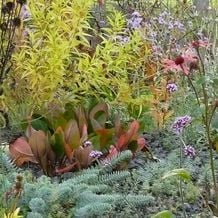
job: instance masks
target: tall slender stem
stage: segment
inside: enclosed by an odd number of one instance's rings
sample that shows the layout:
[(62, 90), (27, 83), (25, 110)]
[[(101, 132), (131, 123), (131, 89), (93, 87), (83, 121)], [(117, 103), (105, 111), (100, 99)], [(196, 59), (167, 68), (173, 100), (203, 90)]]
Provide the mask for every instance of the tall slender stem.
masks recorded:
[[(216, 197), (216, 205), (218, 209), (218, 191), (216, 182), (216, 178), (214, 162), (213, 153), (213, 145), (210, 134), (210, 126), (212, 118), (215, 112), (215, 109), (217, 108), (214, 108), (211, 115), (210, 114), (210, 109), (208, 95), (206, 87), (204, 83), (202, 85), (203, 97), (203, 101), (205, 108), (203, 118), (205, 119), (203, 119), (206, 131), (206, 134), (209, 146), (210, 152), (210, 164), (212, 176), (214, 189)], [(202, 70), (204, 77), (206, 74), (206, 72), (203, 60), (199, 51), (199, 49), (196, 49), (200, 62)]]
[[(186, 214), (184, 206), (184, 196), (182, 184), (182, 179), (180, 179), (179, 182), (179, 187), (181, 199), (182, 205), (183, 214), (184, 218), (188, 217), (186, 215)], [(180, 143), (180, 162), (179, 167), (182, 168), (183, 152), (183, 146), (187, 146), (186, 145), (182, 137), (183, 136), (179, 136), (180, 140), (182, 143)]]

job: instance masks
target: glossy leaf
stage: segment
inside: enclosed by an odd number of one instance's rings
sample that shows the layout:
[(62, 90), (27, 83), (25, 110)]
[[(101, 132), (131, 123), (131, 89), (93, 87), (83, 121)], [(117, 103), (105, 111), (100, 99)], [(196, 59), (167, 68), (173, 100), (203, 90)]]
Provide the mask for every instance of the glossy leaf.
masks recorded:
[(37, 114), (33, 114), (32, 116), (31, 123), (32, 127), (36, 130), (44, 130), (42, 131), (47, 132), (49, 130), (48, 125), (48, 120), (44, 117), (40, 116), (42, 115)]
[(88, 133), (87, 126), (85, 123), (82, 129), (80, 141), (80, 144), (82, 144), (86, 141), (88, 140)]
[[(100, 103), (98, 104), (92, 108), (92, 109), (89, 114), (89, 119), (92, 120), (97, 120), (95, 121), (99, 123), (99, 127), (100, 126), (104, 127), (106, 121), (107, 121), (109, 113), (108, 110), (108, 105), (105, 103)], [(93, 126), (94, 131), (96, 131), (95, 126)]]
[(80, 145), (80, 134), (78, 125), (76, 121), (77, 120), (70, 120), (67, 124), (64, 130), (65, 138), (65, 140), (66, 144), (70, 145), (73, 148), (78, 148)]
[(79, 165), (80, 168), (87, 168), (91, 162), (92, 158), (88, 155), (90, 154), (92, 150), (92, 146), (82, 147), (81, 145), (79, 148), (75, 149), (74, 154), (74, 156)]
[(81, 134), (82, 132), (85, 124), (87, 127), (87, 124), (88, 126), (87, 121), (84, 109), (80, 106), (81, 107), (76, 108), (75, 111), (75, 112), (77, 119), (80, 132)]
[(30, 162), (37, 163), (37, 162), (36, 158), (35, 158), (33, 153), (29, 144), (24, 137), (17, 138), (14, 142), (9, 145), (9, 148), (10, 154), (12, 158), (18, 166), (20, 166), (24, 163), (26, 162)]
[(52, 148), (56, 155), (60, 157), (63, 156), (64, 152), (64, 150), (65, 138), (64, 133), (61, 127), (58, 127), (53, 135), (52, 134), (51, 140), (51, 144)]
[(48, 167), (49, 169), (48, 162), (48, 154), (49, 150), (47, 138), (44, 132), (40, 130), (35, 132), (34, 132), (29, 139), (29, 143), (32, 151), (37, 160), (41, 166), (43, 170), (47, 175), (48, 173)]
[(103, 128), (96, 131), (96, 133), (100, 136), (99, 138), (100, 146), (101, 150), (102, 148), (106, 148), (108, 145), (112, 143), (112, 141), (114, 130), (112, 129), (107, 129)]
[(138, 136), (139, 125), (138, 121), (133, 121), (130, 125), (129, 129), (128, 130), (125, 134), (121, 135), (119, 139), (118, 140), (117, 145), (118, 149), (123, 150), (128, 144), (129, 143), (134, 140), (137, 140)]

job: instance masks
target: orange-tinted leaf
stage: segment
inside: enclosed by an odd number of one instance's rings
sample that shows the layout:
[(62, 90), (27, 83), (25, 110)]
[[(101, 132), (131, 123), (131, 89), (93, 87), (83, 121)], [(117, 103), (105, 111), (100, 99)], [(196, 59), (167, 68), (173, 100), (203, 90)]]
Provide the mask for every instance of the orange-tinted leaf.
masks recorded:
[(89, 155), (91, 152), (93, 148), (91, 147), (93, 146), (88, 146), (83, 148), (83, 147), (80, 146), (79, 148), (75, 149), (74, 155), (81, 169), (82, 168), (87, 168), (91, 162), (91, 157)]
[(51, 148), (48, 142), (48, 136), (41, 130), (34, 132), (29, 139), (29, 143), (32, 151), (37, 160), (42, 168), (45, 174), (50, 174), (50, 172), (51, 160), (47, 159), (49, 158), (49, 152), (51, 152)]
[(76, 163), (73, 163), (65, 167), (60, 169), (56, 169), (55, 172), (58, 174), (60, 174), (72, 171), (75, 167), (77, 165), (77, 161)]
[(137, 141), (138, 147), (136, 151), (140, 151), (144, 149), (146, 147), (147, 143), (145, 139), (146, 138), (141, 137), (137, 139)]
[(84, 110), (81, 106), (75, 109), (75, 113), (77, 117), (79, 129), (81, 134), (82, 134), (82, 132), (85, 124), (85, 126), (89, 125), (87, 123), (86, 115)]
[(44, 132), (40, 130), (35, 132), (34, 132), (29, 139), (29, 144), (34, 155), (39, 161), (43, 155), (44, 156), (46, 153), (46, 136)]
[(138, 121), (133, 121), (130, 125), (129, 129), (125, 134), (121, 135), (119, 139), (118, 138), (117, 146), (119, 150), (123, 150), (128, 144), (129, 143), (133, 140), (137, 140), (138, 137), (139, 123)]
[(81, 132), (82, 136), (81, 134), (80, 144), (82, 144), (86, 141), (88, 140), (88, 133), (87, 126), (85, 123), (82, 129), (82, 134)]
[(115, 130), (111, 129), (107, 129), (103, 128), (96, 131), (96, 132), (99, 136), (100, 134), (100, 146), (101, 148), (105, 148), (111, 141), (113, 136), (113, 131)]
[(111, 145), (109, 151), (109, 152), (105, 159), (108, 160), (106, 159), (111, 159), (115, 157), (118, 157), (116, 156), (120, 153), (119, 152), (115, 146)]
[(126, 146), (127, 138), (126, 134), (124, 134), (120, 136), (117, 142), (117, 144), (116, 144), (118, 149), (121, 150), (122, 149), (123, 151), (125, 144)]
[(80, 134), (78, 125), (76, 121), (77, 120), (70, 120), (67, 124), (64, 131), (65, 135), (65, 140), (66, 144), (70, 145), (73, 148), (78, 148), (80, 145)]
[(64, 147), (65, 153), (68, 159), (71, 160), (72, 160), (73, 156), (73, 150), (71, 146), (66, 143), (64, 143)]
[(37, 163), (37, 161), (34, 156), (30, 147), (30, 146), (24, 137), (17, 138), (14, 142), (9, 145), (9, 149), (11, 157), (15, 160), (15, 163), (19, 166), (20, 166), (25, 162), (29, 162)]

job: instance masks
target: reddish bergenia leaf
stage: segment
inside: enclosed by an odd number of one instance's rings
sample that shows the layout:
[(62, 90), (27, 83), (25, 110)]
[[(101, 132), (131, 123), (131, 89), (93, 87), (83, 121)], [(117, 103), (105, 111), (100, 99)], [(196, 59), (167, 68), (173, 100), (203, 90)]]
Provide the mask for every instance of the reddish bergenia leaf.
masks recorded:
[(78, 163), (76, 162), (71, 164), (70, 164), (63, 168), (58, 169), (60, 168), (58, 168), (54, 171), (58, 174), (66, 173), (72, 171)]
[(138, 147), (136, 151), (140, 151), (144, 149), (148, 150), (146, 149), (148, 149), (147, 144), (147, 140), (146, 142), (145, 138), (141, 137), (137, 139), (137, 141)]
[(86, 141), (88, 140), (88, 133), (87, 126), (85, 123), (82, 129), (81, 135), (80, 144), (82, 144)]
[(113, 129), (107, 129), (103, 128), (96, 131), (96, 132), (99, 136), (100, 134), (100, 146), (101, 148), (105, 148), (111, 140), (113, 135)]
[(86, 115), (84, 109), (85, 108), (82, 108), (81, 106), (75, 109), (75, 113), (77, 117), (78, 125), (80, 132), (80, 134), (82, 134), (84, 126), (87, 126), (88, 125)]
[(109, 152), (105, 159), (111, 159), (115, 157), (118, 157), (116, 156), (120, 153), (119, 152), (115, 146), (111, 145), (109, 151)]
[(67, 124), (64, 131), (65, 135), (65, 140), (66, 144), (70, 145), (73, 148), (78, 148), (80, 145), (80, 133), (78, 125), (76, 121), (77, 120), (70, 120)]
[(116, 145), (119, 150), (121, 150), (125, 149), (128, 144), (129, 143), (134, 140), (137, 140), (138, 137), (139, 123), (138, 121), (133, 121), (130, 125), (129, 130), (124, 134), (120, 136)]
[(66, 143), (64, 143), (64, 147), (65, 153), (68, 159), (71, 160), (72, 160), (73, 156), (73, 150), (71, 146)]
[(29, 139), (29, 144), (34, 155), (41, 166), (44, 172), (47, 174), (48, 170), (48, 151), (50, 147), (48, 147), (48, 139), (44, 132), (40, 130), (35, 132), (34, 132)]
[(28, 143), (25, 138), (26, 137), (21, 137), (17, 139), (14, 142), (9, 145), (9, 151), (12, 158), (13, 159), (15, 160), (15, 163), (19, 166), (26, 162), (30, 162), (37, 163), (37, 161), (33, 154), (29, 144)]

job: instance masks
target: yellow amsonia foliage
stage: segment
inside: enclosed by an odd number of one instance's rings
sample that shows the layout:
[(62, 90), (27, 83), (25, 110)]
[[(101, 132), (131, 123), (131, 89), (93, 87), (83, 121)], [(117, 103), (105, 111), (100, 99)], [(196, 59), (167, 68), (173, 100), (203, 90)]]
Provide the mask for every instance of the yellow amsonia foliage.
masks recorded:
[[(117, 36), (123, 34), (126, 22), (124, 17), (121, 13), (114, 10), (108, 17), (108, 28), (104, 28), (102, 33), (98, 33), (90, 27), (92, 18), (90, 13), (94, 6), (93, 0), (59, 0), (49, 1), (45, 4), (45, 0), (29, 0), (29, 6), (31, 13), (31, 17), (27, 24), (28, 37), (21, 42), (13, 57), (13, 68), (11, 73), (4, 85), (4, 95), (1, 96), (0, 103), (5, 109), (15, 114), (24, 116), (29, 114), (33, 111), (46, 109), (49, 103), (54, 101), (61, 105), (70, 102), (78, 103), (82, 99), (92, 96), (99, 98), (103, 98), (108, 102), (119, 102), (122, 104), (132, 104), (141, 105), (145, 104), (150, 100), (149, 89), (144, 82), (144, 74), (142, 69), (145, 65), (150, 51), (148, 45), (142, 38), (139, 32), (135, 31), (131, 34), (130, 39), (127, 43), (123, 44), (116, 40)], [(96, 39), (93, 37), (98, 37), (98, 41), (95, 46), (91, 46), (88, 39)]]
[(21, 218), (24, 216), (18, 215), (20, 210), (20, 208), (18, 208), (13, 212), (11, 212), (7, 214), (4, 214), (4, 218)]

